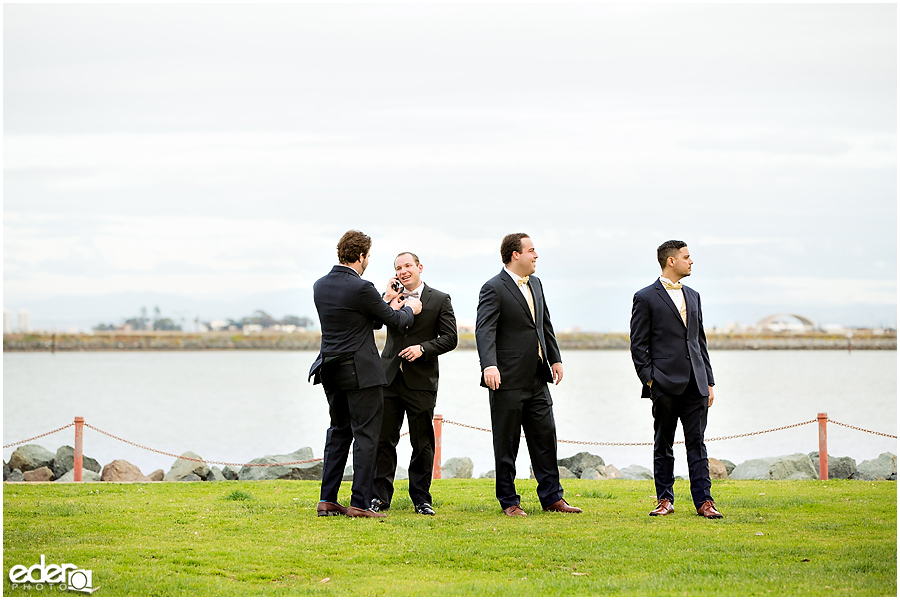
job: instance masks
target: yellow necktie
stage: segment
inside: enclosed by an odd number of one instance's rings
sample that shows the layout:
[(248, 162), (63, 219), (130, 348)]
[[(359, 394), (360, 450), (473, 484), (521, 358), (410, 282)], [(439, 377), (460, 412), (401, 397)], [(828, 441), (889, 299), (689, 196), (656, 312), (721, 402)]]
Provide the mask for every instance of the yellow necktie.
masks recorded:
[[(682, 319), (686, 327), (687, 323), (686, 300), (685, 301), (683, 290), (682, 293), (682, 303), (679, 308), (679, 312)], [(667, 281), (661, 281), (661, 282), (666, 290), (682, 290), (682, 282), (672, 283)]]
[[(527, 285), (529, 278), (528, 276), (522, 278), (518, 278), (517, 283), (519, 287), (525, 286), (525, 297), (533, 320), (536, 325), (536, 316), (533, 296), (531, 290)], [(539, 340), (538, 347), (538, 352), (539, 356), (543, 361), (543, 356)]]

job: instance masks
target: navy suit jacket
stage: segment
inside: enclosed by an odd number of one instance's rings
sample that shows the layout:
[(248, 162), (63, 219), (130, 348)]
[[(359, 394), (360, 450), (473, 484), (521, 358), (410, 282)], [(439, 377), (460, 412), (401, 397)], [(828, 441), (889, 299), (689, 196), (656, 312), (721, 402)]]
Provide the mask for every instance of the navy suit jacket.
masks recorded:
[(552, 383), (552, 374), (549, 365), (561, 362), (561, 356), (546, 304), (540, 280), (534, 274), (528, 278), (535, 306), (535, 319), (532, 318), (528, 304), (519, 288), (504, 269), (499, 274), (487, 281), (481, 289), (478, 303), (475, 333), (481, 368), (481, 385), (486, 387), (483, 374), (485, 367), (498, 366), (501, 379), (499, 390), (531, 388), (539, 365), (538, 342), (546, 360), (540, 365), (542, 379)]
[(714, 378), (708, 353), (699, 294), (687, 286), (682, 286), (687, 310), (687, 326), (682, 320), (678, 309), (658, 278), (653, 284), (634, 294), (631, 318), (631, 354), (637, 374), (643, 384), (642, 397), (650, 397), (650, 389), (646, 384), (652, 380), (654, 389), (658, 388), (673, 396), (685, 393), (693, 371), (700, 396), (709, 396), (708, 386), (714, 386)]
[[(417, 390), (437, 391), (439, 376), (438, 356), (457, 348), (458, 336), (456, 321), (449, 295), (432, 288), (425, 284), (421, 293), (422, 310), (415, 318), (413, 325), (404, 332), (388, 325), (387, 338), (382, 356), (382, 362), (388, 384), (393, 381), (402, 361), (404, 381), (409, 388)], [(405, 361), (398, 356), (399, 352), (412, 345), (421, 345), (424, 352), (419, 358), (413, 361)]]
[(320, 383), (319, 371), (323, 363), (335, 358), (352, 358), (355, 364), (359, 389), (386, 384), (385, 377), (372, 330), (381, 328), (384, 323), (404, 332), (413, 322), (414, 316), (412, 308), (405, 306), (396, 312), (387, 304), (371, 282), (362, 279), (354, 269), (341, 265), (335, 265), (330, 273), (315, 282), (313, 292), (322, 332), (320, 352), (310, 369), (309, 375), (315, 385)]

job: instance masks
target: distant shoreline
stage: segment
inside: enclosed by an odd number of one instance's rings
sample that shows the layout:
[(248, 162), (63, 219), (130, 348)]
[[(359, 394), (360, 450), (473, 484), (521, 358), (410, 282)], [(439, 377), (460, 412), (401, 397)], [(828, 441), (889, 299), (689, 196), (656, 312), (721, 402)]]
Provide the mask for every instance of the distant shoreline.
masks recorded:
[[(3, 335), (3, 352), (31, 352), (142, 351), (257, 350), (299, 351), (318, 351), (320, 341), (320, 332), (264, 332), (245, 335), (238, 331), (191, 333), (157, 331), (153, 332), (99, 332), (95, 334), (50, 334), (46, 333), (8, 334)], [(708, 334), (709, 348), (713, 350), (869, 350), (897, 350), (896, 331), (883, 335), (856, 335), (850, 340), (844, 335), (821, 333), (796, 334), (782, 333), (758, 334)], [(599, 333), (574, 332), (556, 334), (562, 350), (626, 350), (630, 347), (628, 335), (624, 333)], [(476, 348), (473, 332), (460, 333), (459, 349), (472, 350)], [(375, 331), (376, 341), (383, 347), (384, 331)]]

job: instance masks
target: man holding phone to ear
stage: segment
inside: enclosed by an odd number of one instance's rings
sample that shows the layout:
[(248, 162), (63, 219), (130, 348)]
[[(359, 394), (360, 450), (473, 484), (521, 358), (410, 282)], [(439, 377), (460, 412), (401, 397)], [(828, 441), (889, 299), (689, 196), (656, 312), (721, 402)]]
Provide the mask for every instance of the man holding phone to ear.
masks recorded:
[(394, 259), (395, 276), (389, 281), (383, 299), (390, 303), (397, 299), (418, 298), (423, 308), (406, 331), (389, 324), (382, 359), (387, 384), (384, 388), (384, 415), (377, 452), (372, 510), (379, 512), (389, 509), (394, 490), (393, 482), (397, 464), (396, 450), (405, 413), (408, 423), (412, 453), (409, 468), (409, 494), (417, 513), (430, 516), (435, 514), (430, 493), (435, 446), (433, 419), (439, 377), (438, 356), (454, 349), (458, 342), (457, 326), (449, 295), (430, 287), (420, 279), (424, 267), (413, 252), (403, 252)]

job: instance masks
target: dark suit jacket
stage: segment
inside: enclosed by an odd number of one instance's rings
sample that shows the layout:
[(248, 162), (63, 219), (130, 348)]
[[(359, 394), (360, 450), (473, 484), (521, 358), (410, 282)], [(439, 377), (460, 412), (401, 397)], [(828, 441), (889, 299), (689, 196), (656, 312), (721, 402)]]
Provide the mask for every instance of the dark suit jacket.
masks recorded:
[(341, 265), (335, 265), (331, 272), (317, 281), (313, 286), (314, 299), (321, 325), (322, 335), (320, 353), (312, 365), (309, 374), (315, 384), (320, 383), (319, 370), (324, 362), (335, 357), (352, 358), (355, 364), (358, 383), (361, 389), (386, 383), (384, 373), (372, 331), (386, 324), (404, 331), (414, 322), (413, 308), (405, 307), (396, 312), (387, 304), (371, 282), (362, 279), (354, 269)]
[(545, 359), (541, 366), (541, 375), (545, 381), (552, 382), (552, 372), (548, 366), (562, 361), (546, 304), (540, 280), (533, 275), (528, 279), (534, 300), (536, 320), (532, 318), (527, 302), (515, 283), (504, 269), (499, 274), (485, 283), (480, 291), (476, 321), (476, 341), (482, 372), (481, 385), (485, 387), (483, 372), (487, 366), (498, 366), (501, 378), (500, 390), (528, 388), (532, 386), (539, 360), (537, 348), (539, 342)]
[(647, 385), (648, 381), (653, 381), (653, 386), (673, 395), (683, 394), (688, 386), (692, 370), (701, 396), (708, 396), (708, 386), (714, 385), (714, 378), (708, 353), (699, 294), (687, 286), (682, 286), (687, 310), (687, 326), (682, 320), (678, 309), (658, 278), (653, 284), (639, 291), (634, 295), (631, 319), (631, 352), (636, 371), (643, 385), (642, 397), (650, 397), (650, 389)]
[[(454, 349), (459, 341), (455, 317), (449, 295), (432, 288), (425, 284), (421, 293), (422, 310), (415, 318), (413, 325), (405, 332), (388, 325), (386, 344), (381, 356), (386, 379), (388, 383), (393, 382), (402, 361), (404, 381), (409, 388), (419, 390), (437, 391), (439, 374), (438, 356)], [(422, 356), (413, 361), (405, 361), (398, 356), (399, 352), (412, 345), (421, 345), (424, 352)]]

